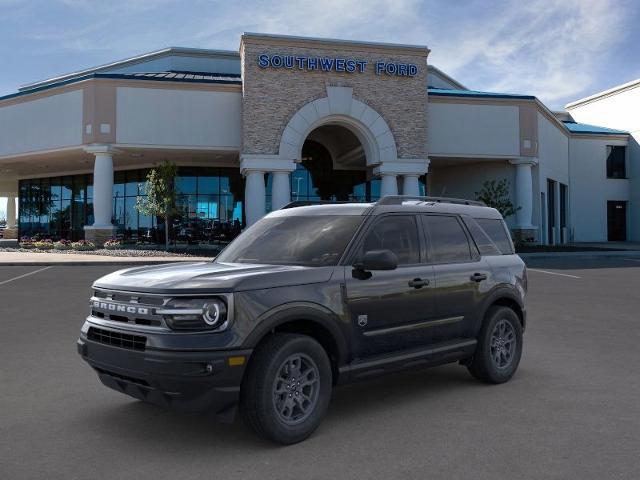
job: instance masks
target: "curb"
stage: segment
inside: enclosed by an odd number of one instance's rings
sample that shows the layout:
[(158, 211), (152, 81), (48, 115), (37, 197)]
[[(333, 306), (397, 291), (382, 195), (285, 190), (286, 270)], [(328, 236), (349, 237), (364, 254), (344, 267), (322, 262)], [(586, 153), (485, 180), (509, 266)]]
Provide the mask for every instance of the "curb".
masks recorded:
[(578, 257), (587, 258), (614, 258), (627, 257), (640, 258), (640, 251), (636, 250), (625, 250), (621, 251), (593, 251), (571, 252), (543, 252), (525, 253), (517, 254), (523, 259), (562, 258), (574, 258)]

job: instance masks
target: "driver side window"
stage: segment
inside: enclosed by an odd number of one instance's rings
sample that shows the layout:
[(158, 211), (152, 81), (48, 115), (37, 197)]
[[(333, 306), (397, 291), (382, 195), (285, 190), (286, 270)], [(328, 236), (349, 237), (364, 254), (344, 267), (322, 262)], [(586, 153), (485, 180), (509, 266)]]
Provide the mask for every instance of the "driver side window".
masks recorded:
[(384, 249), (392, 251), (398, 257), (398, 265), (407, 265), (420, 263), (420, 247), (417, 226), (414, 216), (407, 216), (394, 215), (384, 217), (376, 222), (366, 234), (360, 252), (360, 257), (367, 251)]

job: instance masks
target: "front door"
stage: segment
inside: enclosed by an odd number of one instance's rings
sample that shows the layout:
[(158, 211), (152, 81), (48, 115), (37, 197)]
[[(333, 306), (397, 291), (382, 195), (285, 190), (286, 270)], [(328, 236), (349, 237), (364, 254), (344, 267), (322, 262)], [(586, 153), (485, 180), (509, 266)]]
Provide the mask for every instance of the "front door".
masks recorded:
[(360, 258), (365, 251), (387, 249), (395, 253), (398, 258), (398, 268), (390, 271), (371, 271), (363, 275), (349, 266), (345, 266), (346, 298), (352, 326), (355, 355), (359, 358), (422, 345), (428, 342), (426, 323), (434, 318), (434, 299), (431, 287), (434, 281), (432, 267), (424, 263), (423, 254), (423, 243), (420, 238), (417, 220), (414, 215), (386, 215), (376, 219), (363, 235), (357, 247), (355, 258)]
[(627, 239), (626, 227), (627, 217), (627, 202), (623, 201), (607, 201), (607, 208), (608, 238), (608, 241), (626, 241)]

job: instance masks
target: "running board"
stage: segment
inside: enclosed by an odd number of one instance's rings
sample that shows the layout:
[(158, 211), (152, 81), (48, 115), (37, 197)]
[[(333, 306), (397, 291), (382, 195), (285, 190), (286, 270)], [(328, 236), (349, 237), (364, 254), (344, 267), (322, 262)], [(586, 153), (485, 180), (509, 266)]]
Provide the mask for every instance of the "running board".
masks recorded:
[(397, 352), (356, 360), (349, 364), (339, 368), (339, 383), (346, 383), (398, 370), (417, 367), (438, 365), (457, 361), (469, 357), (474, 353), (477, 343), (477, 339), (461, 339), (455, 341), (440, 343), (427, 348), (415, 349), (407, 351)]

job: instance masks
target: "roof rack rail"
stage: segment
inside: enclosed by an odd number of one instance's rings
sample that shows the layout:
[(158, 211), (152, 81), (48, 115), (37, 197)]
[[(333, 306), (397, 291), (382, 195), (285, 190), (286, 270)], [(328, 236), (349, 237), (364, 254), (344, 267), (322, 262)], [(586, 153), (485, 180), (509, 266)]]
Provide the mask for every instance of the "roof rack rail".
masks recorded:
[(307, 206), (319, 205), (338, 204), (342, 204), (353, 203), (355, 202), (342, 201), (318, 200), (298, 200), (288, 203), (279, 209), (286, 209)]
[(418, 201), (426, 203), (444, 203), (465, 205), (486, 206), (485, 202), (479, 201), (446, 197), (421, 196), (399, 195), (393, 195), (389, 196), (385, 196), (376, 203), (378, 205), (399, 205), (406, 201)]

